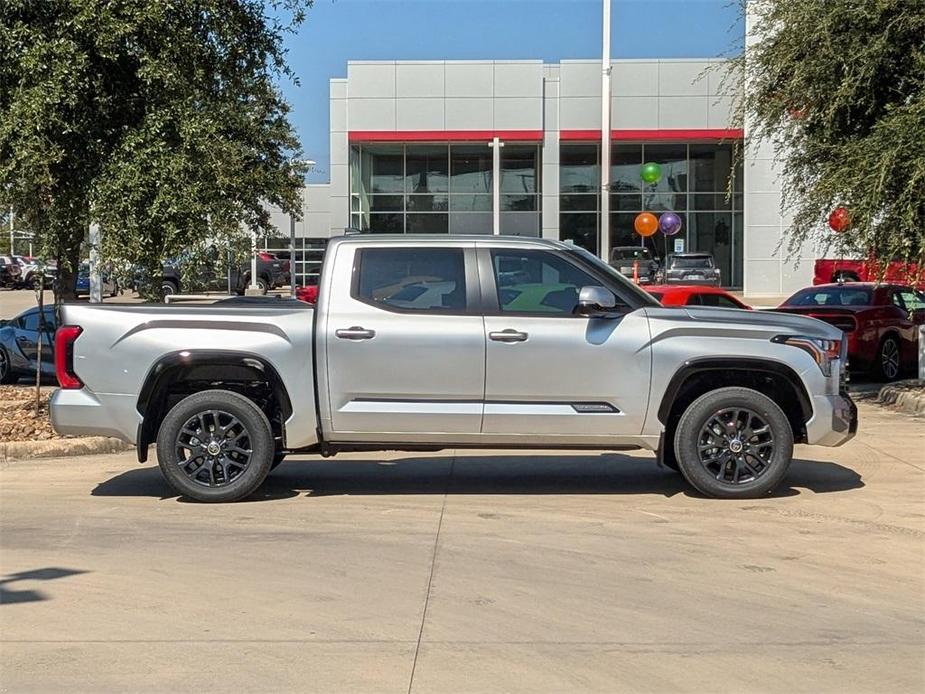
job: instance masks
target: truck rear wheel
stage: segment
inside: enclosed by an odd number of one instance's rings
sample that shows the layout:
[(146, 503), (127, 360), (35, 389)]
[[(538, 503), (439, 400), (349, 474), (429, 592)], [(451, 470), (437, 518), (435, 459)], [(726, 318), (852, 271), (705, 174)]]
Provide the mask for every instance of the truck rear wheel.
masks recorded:
[(786, 474), (792, 460), (793, 434), (787, 417), (773, 400), (751, 388), (727, 387), (711, 391), (699, 397), (683, 413), (675, 434), (675, 450), (681, 472), (690, 484), (706, 495), (717, 498), (757, 498), (768, 494), (780, 484)]
[(160, 426), (157, 443), (159, 465), (167, 481), (180, 495), (204, 502), (231, 502), (250, 495), (262, 484), (270, 469), (274, 454), (274, 440), (270, 425), (265, 415), (251, 400), (237, 393), (217, 389), (200, 392), (182, 400), (170, 410)]

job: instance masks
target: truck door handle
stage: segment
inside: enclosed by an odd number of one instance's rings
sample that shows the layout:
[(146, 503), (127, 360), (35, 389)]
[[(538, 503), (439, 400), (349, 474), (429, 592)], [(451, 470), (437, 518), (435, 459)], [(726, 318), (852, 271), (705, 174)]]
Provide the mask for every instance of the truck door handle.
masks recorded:
[(528, 333), (515, 330), (516, 329), (506, 329), (499, 332), (489, 332), (489, 339), (494, 341), (510, 343), (517, 342), (525, 342), (528, 338)]
[(357, 340), (363, 340), (375, 338), (375, 331), (370, 329), (365, 329), (359, 326), (351, 326), (350, 328), (344, 329), (337, 329), (335, 332), (335, 336), (342, 339)]

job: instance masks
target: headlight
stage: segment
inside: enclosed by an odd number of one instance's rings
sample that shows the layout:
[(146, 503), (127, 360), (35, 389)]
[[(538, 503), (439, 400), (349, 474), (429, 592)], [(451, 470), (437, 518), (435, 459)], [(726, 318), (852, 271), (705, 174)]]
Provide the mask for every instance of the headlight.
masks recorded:
[(803, 350), (812, 356), (824, 375), (828, 378), (832, 373), (832, 363), (842, 357), (843, 349), (843, 341), (821, 338), (791, 335), (782, 335), (772, 338), (772, 342), (793, 346)]

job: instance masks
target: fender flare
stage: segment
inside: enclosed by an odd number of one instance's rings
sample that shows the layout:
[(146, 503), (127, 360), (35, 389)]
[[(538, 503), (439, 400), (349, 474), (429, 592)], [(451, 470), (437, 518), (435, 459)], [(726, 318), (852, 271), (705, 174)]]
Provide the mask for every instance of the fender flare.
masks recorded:
[(664, 393), (657, 413), (658, 419), (663, 425), (667, 423), (670, 411), (683, 385), (690, 377), (704, 372), (719, 371), (727, 372), (731, 370), (746, 371), (769, 374), (784, 378), (793, 389), (801, 408), (803, 423), (813, 417), (812, 403), (801, 378), (790, 366), (773, 360), (750, 357), (705, 357), (688, 360), (678, 369), (672, 377)]
[(279, 404), (283, 423), (292, 415), (292, 404), (285, 385), (276, 368), (264, 357), (248, 352), (232, 350), (195, 349), (191, 350), (179, 350), (163, 355), (151, 366), (145, 378), (136, 403), (136, 409), (142, 417), (137, 436), (138, 462), (144, 462), (147, 458), (147, 448), (157, 437), (157, 425), (165, 413), (163, 400), (160, 396), (167, 384), (173, 381), (196, 380), (259, 380), (268, 382)]

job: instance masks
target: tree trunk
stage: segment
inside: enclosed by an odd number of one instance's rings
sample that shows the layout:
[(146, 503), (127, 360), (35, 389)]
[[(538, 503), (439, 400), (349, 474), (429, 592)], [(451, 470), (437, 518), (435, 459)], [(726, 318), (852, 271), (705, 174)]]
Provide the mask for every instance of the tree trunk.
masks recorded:
[(76, 284), (78, 271), (80, 263), (80, 247), (75, 248), (70, 248), (59, 254), (58, 263), (58, 280), (56, 284), (56, 305), (65, 300), (72, 300), (76, 298)]

